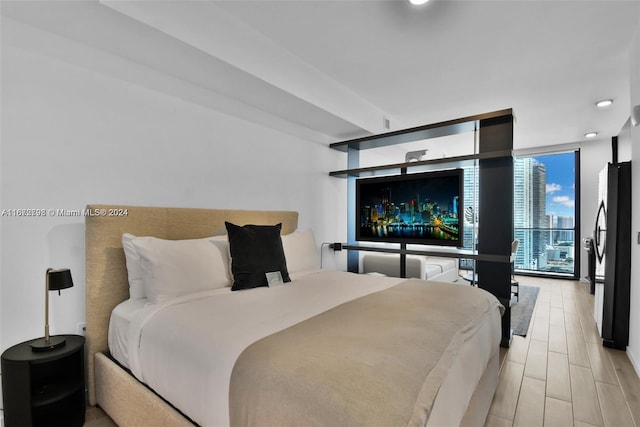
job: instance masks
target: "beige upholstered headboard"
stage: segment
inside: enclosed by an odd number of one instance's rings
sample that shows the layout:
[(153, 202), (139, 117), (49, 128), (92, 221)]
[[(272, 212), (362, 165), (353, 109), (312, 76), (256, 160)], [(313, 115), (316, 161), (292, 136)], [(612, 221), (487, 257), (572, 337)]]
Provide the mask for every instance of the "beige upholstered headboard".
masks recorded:
[(87, 210), (92, 214), (85, 217), (86, 229), (86, 318), (87, 364), (88, 374), (87, 381), (89, 404), (95, 405), (94, 355), (98, 352), (107, 352), (108, 325), (111, 312), (116, 305), (129, 298), (129, 290), (125, 258), (121, 241), (122, 234), (126, 232), (139, 236), (153, 236), (165, 239), (181, 239), (198, 238), (226, 234), (225, 220), (239, 225), (252, 224), (273, 224), (282, 223), (282, 234), (288, 234), (296, 230), (298, 221), (298, 213), (291, 211), (260, 211), (122, 206), (111, 205), (88, 205)]

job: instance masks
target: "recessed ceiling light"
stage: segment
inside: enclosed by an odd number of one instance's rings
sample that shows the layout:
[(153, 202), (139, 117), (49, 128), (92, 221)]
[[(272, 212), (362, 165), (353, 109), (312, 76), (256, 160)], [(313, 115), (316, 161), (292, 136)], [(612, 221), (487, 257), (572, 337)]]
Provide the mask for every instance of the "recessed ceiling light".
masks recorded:
[(593, 138), (597, 136), (598, 134), (598, 132), (590, 132), (583, 135), (587, 138)]
[(613, 104), (613, 100), (609, 99), (605, 99), (605, 100), (598, 101), (596, 104), (596, 106), (600, 108), (604, 108), (609, 106)]
[(422, 5), (428, 2), (428, 0), (409, 0), (410, 3), (414, 5)]

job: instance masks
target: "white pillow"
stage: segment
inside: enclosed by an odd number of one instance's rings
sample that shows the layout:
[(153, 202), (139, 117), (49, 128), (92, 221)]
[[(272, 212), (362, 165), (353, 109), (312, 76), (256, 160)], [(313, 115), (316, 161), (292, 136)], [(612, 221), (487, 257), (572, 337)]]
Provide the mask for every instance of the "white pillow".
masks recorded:
[(128, 247), (124, 253), (131, 252), (127, 256), (127, 267), (129, 271), (130, 289), (130, 296), (139, 298), (141, 288), (149, 302), (156, 303), (179, 296), (204, 290), (220, 288), (231, 285), (228, 270), (228, 243), (225, 235), (201, 239), (175, 240), (166, 240), (153, 237), (123, 236), (123, 247), (126, 238)]
[(127, 269), (130, 294), (130, 299), (139, 299), (145, 297), (143, 274), (140, 264), (140, 257), (133, 244), (133, 239), (136, 239), (136, 236), (125, 232), (122, 236), (122, 243), (125, 255)]
[(289, 273), (317, 270), (319, 267), (319, 261), (316, 243), (312, 229), (308, 229), (303, 231), (296, 231), (287, 235), (282, 235), (281, 238), (285, 256), (287, 268)]

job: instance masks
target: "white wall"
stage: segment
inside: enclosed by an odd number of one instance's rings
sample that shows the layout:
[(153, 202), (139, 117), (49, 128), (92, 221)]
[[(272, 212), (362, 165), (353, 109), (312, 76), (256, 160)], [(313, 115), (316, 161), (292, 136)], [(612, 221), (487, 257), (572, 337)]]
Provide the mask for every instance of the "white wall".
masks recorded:
[[(630, 359), (634, 365), (636, 372), (640, 374), (640, 262), (640, 244), (638, 244), (638, 235), (640, 231), (640, 126), (631, 128), (632, 146), (632, 226), (631, 271), (630, 320), (630, 337), (627, 352)], [(631, 107), (640, 104), (640, 24), (636, 32), (630, 55), (631, 97)]]
[[(81, 61), (69, 61), (6, 43), (3, 30), (2, 54), (1, 209), (81, 209), (91, 202), (140, 205), (299, 210), (301, 228), (313, 227), (318, 241), (344, 241), (346, 232), (346, 180), (328, 177), (328, 171), (345, 168), (346, 156), (323, 145), (242, 120), (190, 102), (78, 65)], [(47, 267), (70, 267), (76, 286), (59, 296), (51, 294), (51, 334), (77, 333), (77, 325), (84, 322), (84, 218), (49, 215), (45, 217), (2, 216), (0, 254), (0, 351), (22, 341), (43, 335), (44, 274)], [(325, 253), (325, 261), (331, 263), (331, 257)]]

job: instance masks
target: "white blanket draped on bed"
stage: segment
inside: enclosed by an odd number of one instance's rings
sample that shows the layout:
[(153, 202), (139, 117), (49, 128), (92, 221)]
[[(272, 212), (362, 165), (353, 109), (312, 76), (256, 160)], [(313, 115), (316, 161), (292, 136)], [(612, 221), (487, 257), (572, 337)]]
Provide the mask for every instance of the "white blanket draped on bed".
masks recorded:
[[(323, 271), (292, 278), (292, 283), (270, 288), (262, 288), (233, 292), (228, 288), (213, 290), (181, 297), (155, 305), (147, 305), (139, 309), (136, 314), (131, 314), (126, 339), (127, 350), (114, 352), (114, 357), (130, 368), (134, 375), (153, 389), (198, 424), (205, 426), (224, 426), (229, 424), (229, 382), (235, 362), (244, 349), (256, 341), (353, 299), (389, 288), (399, 283), (404, 279), (327, 271)], [(473, 355), (473, 361), (459, 361), (468, 371), (470, 362), (474, 363), (479, 378), (499, 341), (499, 314), (496, 319), (492, 319), (478, 336), (476, 344), (488, 349)], [(118, 333), (110, 330), (110, 337), (117, 337)]]

